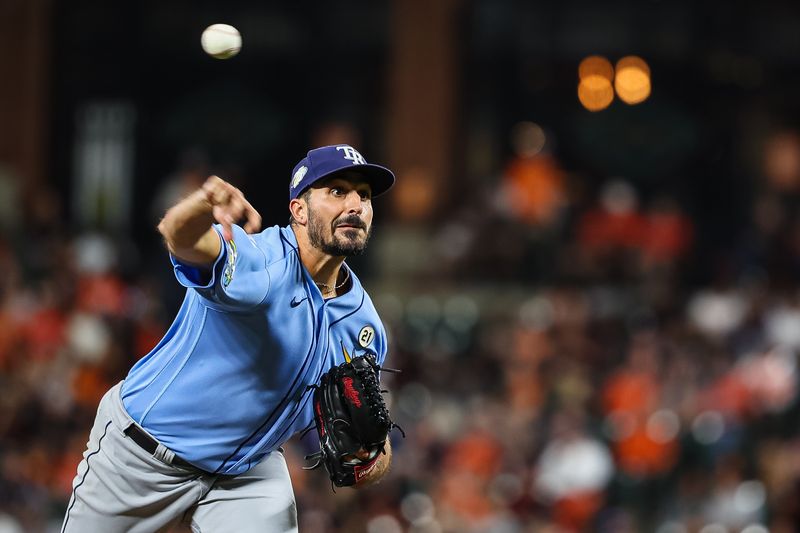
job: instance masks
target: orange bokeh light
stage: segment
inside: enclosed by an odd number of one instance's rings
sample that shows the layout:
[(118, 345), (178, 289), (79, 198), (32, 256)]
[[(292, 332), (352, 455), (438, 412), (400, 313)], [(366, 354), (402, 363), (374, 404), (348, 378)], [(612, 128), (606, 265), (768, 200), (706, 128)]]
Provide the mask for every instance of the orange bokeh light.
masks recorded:
[(642, 102), (648, 98), (651, 92), (650, 68), (644, 60), (636, 56), (628, 56), (619, 60), (616, 65), (616, 74), (614, 82), (614, 87), (619, 98), (624, 102), (632, 105)]
[(578, 86), (578, 97), (582, 105), (590, 111), (599, 111), (609, 106), (613, 100), (614, 96), (614, 90), (610, 81), (601, 75), (593, 74), (582, 78)]
[(578, 71), (580, 80), (593, 75), (598, 75), (612, 82), (614, 70), (609, 60), (602, 56), (593, 55), (595, 56), (588, 56), (580, 62)]
[(643, 72), (648, 77), (650, 77), (650, 69), (647, 63), (641, 58), (637, 56), (626, 56), (617, 61), (616, 66), (617, 73), (618, 71), (629, 68), (634, 68), (639, 70)]

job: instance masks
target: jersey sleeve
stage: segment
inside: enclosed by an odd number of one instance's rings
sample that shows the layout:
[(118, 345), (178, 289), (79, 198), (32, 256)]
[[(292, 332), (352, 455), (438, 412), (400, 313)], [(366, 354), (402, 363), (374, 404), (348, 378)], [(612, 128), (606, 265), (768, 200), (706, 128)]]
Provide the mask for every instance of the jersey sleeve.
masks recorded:
[(170, 254), (170, 259), (173, 265), (176, 278), (181, 285), (197, 291), (210, 307), (226, 311), (245, 310), (255, 307), (265, 299), (270, 289), (270, 278), (266, 266), (266, 257), (253, 238), (238, 226), (233, 225), (233, 239), (227, 242), (223, 241), (220, 225), (215, 225), (214, 229), (217, 233), (223, 245), (210, 271), (184, 262)]
[(387, 355), (388, 349), (388, 344), (387, 335), (384, 327), (382, 323), (381, 323), (376, 336), (375, 351), (376, 349), (376, 360), (379, 365), (383, 365)]

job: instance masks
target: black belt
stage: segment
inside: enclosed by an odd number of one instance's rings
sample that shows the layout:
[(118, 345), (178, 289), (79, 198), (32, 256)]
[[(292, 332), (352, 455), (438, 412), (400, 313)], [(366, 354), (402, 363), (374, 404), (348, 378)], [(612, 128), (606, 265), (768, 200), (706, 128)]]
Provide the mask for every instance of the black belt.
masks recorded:
[[(136, 425), (132, 424), (123, 432), (129, 437), (138, 445), (150, 454), (155, 455), (159, 443)], [(170, 464), (187, 468), (196, 469), (193, 465), (177, 456), (178, 455), (173, 455), (172, 461), (168, 464)]]

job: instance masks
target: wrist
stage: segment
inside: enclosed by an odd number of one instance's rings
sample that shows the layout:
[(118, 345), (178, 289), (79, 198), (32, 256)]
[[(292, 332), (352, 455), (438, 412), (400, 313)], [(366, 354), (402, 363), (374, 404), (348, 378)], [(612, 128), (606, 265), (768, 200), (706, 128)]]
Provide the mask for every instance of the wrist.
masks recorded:
[(365, 463), (354, 468), (355, 479), (355, 483), (352, 487), (357, 489), (369, 486), (374, 484), (381, 480), (387, 472), (390, 461), (390, 456), (384, 453), (379, 453), (376, 457)]
[(204, 190), (200, 189), (185, 198), (169, 209), (159, 225), (159, 231), (169, 240), (179, 239), (187, 234), (196, 233), (197, 237), (210, 228), (214, 221), (212, 204), (208, 200)]

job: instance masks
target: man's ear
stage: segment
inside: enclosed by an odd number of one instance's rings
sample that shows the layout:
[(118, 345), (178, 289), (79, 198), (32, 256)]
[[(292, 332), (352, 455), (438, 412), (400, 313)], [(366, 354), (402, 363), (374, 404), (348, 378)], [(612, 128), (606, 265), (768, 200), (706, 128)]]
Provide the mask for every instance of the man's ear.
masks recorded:
[(307, 221), (307, 206), (305, 200), (301, 198), (296, 198), (291, 200), (289, 206), (290, 212), (294, 220), (301, 225), (305, 225)]

